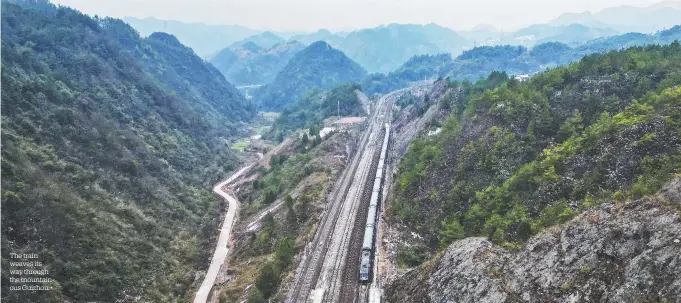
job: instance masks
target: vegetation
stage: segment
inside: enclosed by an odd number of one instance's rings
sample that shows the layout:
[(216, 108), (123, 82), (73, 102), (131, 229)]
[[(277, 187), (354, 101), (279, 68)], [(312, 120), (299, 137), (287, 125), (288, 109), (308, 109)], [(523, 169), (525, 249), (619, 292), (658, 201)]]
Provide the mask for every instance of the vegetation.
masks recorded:
[(355, 91), (362, 89), (356, 84), (342, 84), (329, 91), (325, 91), (318, 89), (312, 89), (296, 102), (284, 108), (270, 130), (265, 137), (273, 139), (280, 139), (292, 132), (299, 129), (306, 128), (310, 128), (310, 135), (316, 136), (323, 127), (323, 119), (333, 116), (355, 116), (365, 114), (361, 103)]
[(524, 84), (498, 73), (473, 85), (466, 82), (451, 82), (440, 103), (448, 104), (452, 112), (438, 135), (414, 141), (400, 165), (391, 213), (424, 238), (427, 245), (434, 250), (466, 236), (485, 236), (498, 243), (511, 242), (520, 243), (544, 228), (567, 221), (584, 209), (606, 200), (628, 201), (656, 192), (666, 182), (681, 171), (681, 46), (676, 42), (666, 46), (637, 47), (605, 54), (588, 56), (578, 62), (539, 74)]
[(433, 79), (437, 77), (448, 77), (453, 80), (464, 80), (475, 81), (485, 77), (493, 71), (503, 71), (509, 74), (532, 74), (549, 68), (568, 64), (578, 60), (587, 55), (636, 46), (652, 44), (667, 44), (681, 38), (681, 25), (652, 35), (631, 33), (611, 37), (595, 39), (578, 46), (571, 46), (558, 42), (547, 42), (535, 45), (531, 50), (521, 46), (502, 45), (498, 46), (480, 46), (464, 52), (453, 60), (449, 54), (415, 56), (405, 63), (398, 69), (386, 75), (382, 74), (371, 74), (362, 81), (362, 87), (367, 94), (384, 93), (407, 86), (410, 82), (423, 80), (424, 78)]
[[(132, 31), (124, 31), (118, 20), (93, 18), (66, 7), (57, 7), (45, 1), (14, 1), (20, 5), (2, 2), (2, 266), (7, 269), (9, 253), (36, 253), (54, 280), (53, 290), (41, 292), (10, 292), (8, 271), (2, 271), (2, 301), (14, 302), (114, 301), (129, 296), (152, 302), (188, 302), (195, 272), (209, 257), (209, 240), (216, 230), (218, 205), (210, 192), (210, 185), (237, 165), (237, 159), (219, 137), (229, 138), (235, 126), (252, 118), (253, 111), (246, 106), (243, 99), (212, 69), (170, 37), (161, 35), (142, 40)], [(182, 78), (176, 82), (153, 71), (151, 65)], [(132, 52), (131, 44), (139, 46), (146, 61)], [(185, 64), (181, 77), (176, 64)], [(191, 90), (196, 96), (186, 96)]]
[(268, 49), (264, 49), (257, 47), (247, 47), (254, 44), (251, 42), (234, 49), (230, 48), (225, 48), (209, 61), (218, 68), (228, 81), (236, 85), (244, 85), (265, 84), (274, 80), (277, 74), (297, 52), (301, 51), (305, 46), (301, 43), (296, 41), (292, 41), (275, 45)]
[(427, 79), (431, 79), (435, 77), (442, 77), (446, 76), (452, 63), (452, 58), (450, 54), (429, 55), (425, 54), (412, 57), (396, 70), (387, 74), (373, 73), (362, 80), (362, 86), (368, 94), (385, 93), (408, 86), (410, 82), (421, 81)]
[(278, 111), (287, 105), (296, 101), (312, 88), (331, 89), (339, 84), (351, 82), (358, 82), (366, 76), (366, 71), (355, 62), (348, 58), (340, 51), (333, 48), (324, 42), (320, 41), (312, 44), (295, 55), (278, 74), (274, 80), (254, 93), (254, 98), (263, 110)]
[[(279, 155), (271, 157), (269, 169), (261, 169), (261, 177), (251, 182), (251, 186), (242, 187), (240, 199), (242, 206), (241, 215), (248, 216), (256, 213), (268, 204), (284, 202), (278, 211), (266, 215), (261, 221), (260, 229), (246, 237), (245, 242), (237, 246), (232, 254), (233, 258), (230, 262), (237, 264), (237, 279), (225, 287), (223, 294), (226, 302), (236, 301), (243, 295), (244, 288), (250, 285), (255, 285), (248, 293), (248, 302), (280, 301), (281, 298), (277, 296), (283, 279), (292, 272), (294, 255), (305, 245), (307, 237), (313, 236), (314, 228), (320, 209), (314, 205), (324, 198), (324, 188), (330, 177), (329, 164), (321, 161), (329, 151), (331, 144), (337, 144), (336, 139), (326, 139), (319, 145), (313, 147), (311, 142), (304, 146), (301, 137), (291, 143), (292, 149), (287, 149)], [(333, 136), (344, 136), (340, 132)]]
[(148, 38), (142, 39), (133, 28), (118, 19), (104, 18), (100, 22), (102, 28), (111, 39), (117, 42), (132, 55), (145, 72), (170, 94), (174, 94), (186, 100), (189, 106), (201, 115), (200, 119), (205, 120), (214, 127), (229, 127), (228, 132), (238, 134), (242, 128), (238, 122), (244, 121), (248, 122), (252, 121), (255, 114), (255, 107), (242, 96), (234, 86), (227, 82), (217, 69), (194, 54), (191, 49), (181, 44), (174, 36), (163, 33), (153, 33)]
[(264, 205), (269, 205), (279, 198), (285, 198), (287, 191), (293, 187), (306, 177), (315, 172), (319, 172), (327, 170), (320, 163), (312, 162), (314, 150), (311, 149), (311, 141), (306, 145), (302, 145), (302, 137), (296, 152), (290, 156), (286, 155), (273, 155), (270, 159), (270, 169), (262, 169), (260, 178), (251, 183), (252, 189), (245, 195), (240, 197), (240, 201), (245, 201), (242, 212), (243, 215), (251, 215), (262, 209)]
[(350, 33), (335, 45), (348, 56), (372, 73), (376, 72), (387, 73), (398, 68), (400, 64), (407, 61), (411, 57), (418, 55), (429, 54), (450, 53), (459, 54), (464, 48), (472, 46), (472, 41), (467, 40), (451, 29), (434, 24), (421, 25), (413, 24), (388, 24), (388, 25), (354, 31)]

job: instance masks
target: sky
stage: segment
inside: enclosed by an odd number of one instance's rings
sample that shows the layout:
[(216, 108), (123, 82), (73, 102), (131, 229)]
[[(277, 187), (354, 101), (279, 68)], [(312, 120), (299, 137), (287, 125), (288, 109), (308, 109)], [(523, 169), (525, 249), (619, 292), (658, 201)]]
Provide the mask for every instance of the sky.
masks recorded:
[(159, 19), (212, 24), (239, 25), (262, 30), (285, 31), (313, 31), (322, 28), (334, 31), (373, 27), (384, 24), (395, 23), (410, 23), (423, 24), (434, 23), (457, 30), (466, 30), (480, 24), (491, 25), (501, 30), (515, 30), (528, 25), (547, 22), (566, 12), (596, 12), (608, 7), (627, 5), (643, 7), (661, 2), (658, 0), (484, 0), (412, 0), (221, 0), (53, 0), (53, 2), (75, 8), (87, 14), (122, 18), (127, 16), (140, 18), (153, 17)]

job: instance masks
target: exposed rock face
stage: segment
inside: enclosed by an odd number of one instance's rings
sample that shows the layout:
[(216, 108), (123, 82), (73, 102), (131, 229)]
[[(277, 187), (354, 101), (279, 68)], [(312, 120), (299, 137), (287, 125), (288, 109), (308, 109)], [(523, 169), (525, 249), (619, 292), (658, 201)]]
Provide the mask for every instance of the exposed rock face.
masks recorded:
[(516, 252), (495, 245), (483, 238), (470, 238), (455, 242), (438, 259), (411, 272), (396, 281), (386, 289), (387, 302), (681, 302), (681, 179), (675, 179), (657, 197), (638, 200), (627, 205), (604, 205), (585, 212), (562, 227), (554, 227), (532, 238), (521, 250)]

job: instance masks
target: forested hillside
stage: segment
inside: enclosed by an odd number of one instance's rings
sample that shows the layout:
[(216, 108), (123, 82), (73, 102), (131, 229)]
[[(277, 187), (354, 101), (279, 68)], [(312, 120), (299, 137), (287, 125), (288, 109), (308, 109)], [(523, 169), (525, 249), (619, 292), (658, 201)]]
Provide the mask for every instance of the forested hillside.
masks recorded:
[(296, 102), (285, 107), (277, 119), (268, 133), (266, 137), (280, 141), (285, 136), (291, 132), (306, 127), (312, 127), (317, 130), (312, 132), (313, 134), (320, 130), (322, 123), (325, 118), (338, 115), (343, 116), (355, 116), (365, 114), (360, 101), (357, 95), (356, 91), (361, 89), (359, 85), (355, 84), (342, 84), (328, 91), (317, 89), (312, 89), (308, 92)]
[(305, 47), (302, 43), (295, 41), (291, 41), (278, 44), (268, 49), (265, 49), (250, 42), (233, 49), (228, 47), (224, 49), (209, 61), (216, 67), (217, 67), (227, 80), (236, 85), (257, 85), (266, 84), (272, 81), (293, 56)]
[[(451, 115), (443, 124), (441, 134), (416, 140), (399, 166), (390, 215), (424, 238), (423, 244), (432, 251), (467, 236), (484, 236), (497, 243), (521, 243), (540, 230), (568, 220), (586, 208), (607, 201), (624, 202), (657, 192), (663, 184), (681, 172), (681, 46), (676, 42), (666, 46), (648, 46), (588, 56), (578, 62), (542, 73), (523, 83), (513, 80), (479, 82), (478, 86), (465, 82), (451, 82), (449, 90), (438, 103), (444, 109), (451, 109)], [(411, 248), (402, 254), (406, 260), (416, 263), (421, 261), (416, 249)]]
[(29, 292), (8, 292), (9, 278), (6, 269), (2, 274), (2, 300), (9, 302), (59, 302), (112, 301), (135, 297), (149, 302), (187, 302), (196, 271), (204, 265), (210, 245), (208, 241), (215, 230), (217, 204), (208, 187), (239, 164), (222, 138), (230, 137), (237, 124), (252, 118), (253, 111), (216, 70), (200, 60), (171, 36), (161, 34), (142, 40), (118, 20), (92, 18), (66, 7), (56, 7), (44, 1), (16, 1), (26, 8), (2, 1), (2, 267), (7, 269), (9, 253), (36, 253), (53, 280), (51, 291)]
[(285, 106), (294, 102), (312, 88), (330, 89), (339, 84), (354, 82), (358, 82), (366, 76), (366, 71), (359, 65), (350, 59), (342, 52), (333, 48), (325, 42), (318, 41), (299, 52), (293, 57), (279, 73), (273, 81), (255, 92), (254, 97), (262, 110), (280, 110)]
[[(102, 28), (125, 49), (130, 52), (142, 68), (164, 88), (168, 91), (188, 100), (188, 104), (192, 107), (215, 126), (222, 126), (229, 122), (250, 121), (254, 115), (255, 109), (223, 76), (215, 67), (201, 59), (189, 48), (181, 44), (174, 36), (164, 33), (153, 33), (147, 38), (141, 39), (134, 29), (121, 20), (110, 18), (106, 18), (100, 21)], [(229, 127), (232, 132), (236, 132), (239, 128), (237, 123)]]
[(385, 93), (400, 88), (406, 87), (410, 82), (422, 80), (426, 78), (448, 77), (453, 80), (464, 80), (475, 81), (486, 76), (494, 71), (504, 71), (510, 75), (519, 74), (532, 74), (546, 69), (571, 63), (578, 60), (587, 55), (636, 46), (655, 44), (668, 44), (681, 38), (681, 25), (676, 27), (650, 35), (646, 34), (632, 33), (591, 40), (581, 45), (571, 46), (558, 42), (549, 42), (538, 44), (530, 49), (520, 46), (503, 45), (497, 46), (484, 46), (471, 49), (454, 58), (447, 54), (415, 56), (405, 63), (398, 69), (386, 75), (380, 74), (373, 74), (363, 80), (362, 87), (368, 94), (379, 93)]

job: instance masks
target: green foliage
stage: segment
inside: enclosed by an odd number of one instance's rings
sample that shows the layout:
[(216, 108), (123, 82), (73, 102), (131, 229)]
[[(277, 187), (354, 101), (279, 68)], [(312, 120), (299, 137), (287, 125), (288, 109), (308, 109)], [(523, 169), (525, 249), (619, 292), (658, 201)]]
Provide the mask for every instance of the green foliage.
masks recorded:
[(296, 40), (275, 45), (268, 49), (258, 48), (249, 48), (248, 45), (234, 48), (226, 48), (210, 59), (210, 63), (216, 67), (225, 77), (228, 81), (236, 85), (251, 85), (268, 83), (275, 79), (277, 74), (297, 52), (303, 49), (306, 46)]
[[(521, 46), (501, 45), (476, 47), (466, 51), (454, 59), (448, 54), (414, 56), (395, 71), (388, 74), (371, 74), (362, 81), (362, 86), (368, 94), (385, 93), (408, 86), (410, 82), (438, 77), (442, 78), (447, 77), (453, 80), (461, 80), (474, 81), (481, 79), (496, 71), (502, 71), (509, 74), (533, 74), (544, 70), (548, 67), (554, 67), (568, 64), (579, 60), (588, 55), (637, 46), (660, 44), (668, 44), (681, 39), (678, 27), (652, 34), (630, 33), (587, 41), (581, 45), (573, 47), (557, 42), (547, 42), (538, 44), (529, 50)], [(650, 83), (650, 79), (637, 83), (639, 92), (645, 91)]]
[(280, 275), (281, 271), (279, 267), (275, 264), (271, 262), (264, 265), (256, 279), (255, 285), (261, 294), (263, 298), (268, 298), (275, 293), (281, 281)]
[(329, 91), (325, 91), (317, 89), (313, 89), (309, 91), (302, 97), (294, 103), (287, 106), (283, 109), (280, 115), (273, 124), (271, 130), (264, 136), (267, 138), (275, 138), (279, 136), (286, 135), (298, 129), (309, 127), (311, 136), (317, 136), (319, 132), (323, 127), (322, 121), (326, 118), (340, 114), (342, 116), (357, 116), (365, 114), (363, 107), (355, 92), (361, 88), (356, 84), (343, 84), (335, 87)]
[(277, 75), (274, 80), (254, 93), (254, 99), (262, 109), (278, 111), (302, 97), (311, 89), (315, 88), (325, 90), (331, 89), (340, 84), (354, 82), (358, 82), (366, 76), (366, 71), (359, 65), (350, 59), (342, 52), (333, 48), (323, 41), (318, 41), (294, 55)]
[(287, 212), (287, 220), (288, 224), (290, 224), (294, 226), (296, 225), (298, 220), (297, 217), (294, 207), (294, 202), (291, 196), (287, 195), (285, 198), (285, 205)]
[(449, 71), (453, 62), (450, 54), (445, 54), (431, 55), (426, 54), (422, 55), (417, 55), (412, 57), (396, 70), (391, 72), (386, 75), (378, 73), (365, 77), (361, 84), (363, 88), (368, 94), (385, 93), (408, 86), (409, 82), (420, 81), (427, 79), (432, 79), (436, 77), (444, 77)]
[(248, 303), (266, 303), (267, 301), (261, 292), (257, 287), (254, 287), (249, 294), (248, 299)]
[(408, 92), (399, 97), (395, 103), (395, 104), (401, 108), (417, 103), (419, 101), (418, 97), (414, 96), (411, 92)]
[(566, 222), (570, 219), (577, 215), (577, 211), (573, 209), (568, 205), (567, 200), (563, 199), (552, 205), (547, 206), (543, 209), (538, 217), (533, 224), (533, 230), (538, 231), (544, 228), (552, 226), (558, 224)]
[(427, 260), (430, 255), (427, 248), (422, 246), (402, 246), (398, 251), (397, 257), (398, 263), (400, 267), (413, 267), (418, 265)]
[[(165, 36), (142, 39), (118, 20), (92, 18), (66, 7), (56, 7), (45, 1), (17, 1), (18, 5), (3, 1), (2, 9), (2, 260), (9, 260), (9, 253), (37, 253), (55, 281), (54, 291), (34, 292), (8, 292), (7, 272), (3, 271), (2, 300), (10, 302), (48, 302), (116, 300), (132, 294), (150, 302), (188, 302), (195, 271), (202, 267), (210, 252), (209, 240), (217, 228), (220, 218), (214, 215), (223, 207), (213, 197), (209, 186), (238, 165), (236, 157), (219, 137), (229, 138), (236, 123), (249, 120), (254, 112), (223, 78), (189, 50)], [(179, 78), (165, 78), (151, 71), (151, 65)], [(148, 58), (132, 53), (132, 46), (139, 46)], [(189, 89), (197, 96), (188, 97)]]
[(278, 241), (276, 252), (276, 259), (278, 263), (279, 268), (284, 269), (290, 265), (293, 259), (295, 253), (292, 240), (288, 238), (283, 238)]
[(309, 150), (302, 153), (298, 153), (290, 156), (284, 154), (278, 155), (273, 155), (270, 159), (270, 164), (271, 168), (268, 170), (263, 170), (263, 174), (257, 181), (252, 184), (253, 190), (249, 197), (254, 203), (250, 203), (245, 206), (243, 213), (247, 215), (253, 214), (261, 209), (263, 205), (269, 205), (287, 190), (314, 172), (323, 170), (323, 167), (311, 162), (313, 150)]
[[(461, 236), (461, 230), (454, 222), (459, 222), (466, 236), (485, 236), (498, 243), (512, 242), (520, 243), (542, 229), (571, 219), (582, 209), (613, 198), (619, 201), (634, 199), (655, 193), (669, 180), (681, 172), (681, 76), (681, 47), (677, 42), (667, 46), (640, 47), (585, 57), (581, 62), (543, 72), (522, 83), (509, 79), (504, 75), (495, 75), (475, 84), (451, 81), (445, 94), (451, 104), (452, 114), (438, 135), (414, 141), (400, 164), (391, 213), (424, 238), (427, 245), (433, 250)], [(476, 59), (475, 53), (465, 55)]]
[(440, 232), (440, 247), (446, 247), (453, 242), (457, 240), (465, 238), (465, 232), (463, 227), (456, 218), (455, 218), (447, 222), (443, 222), (442, 226), (442, 230)]

